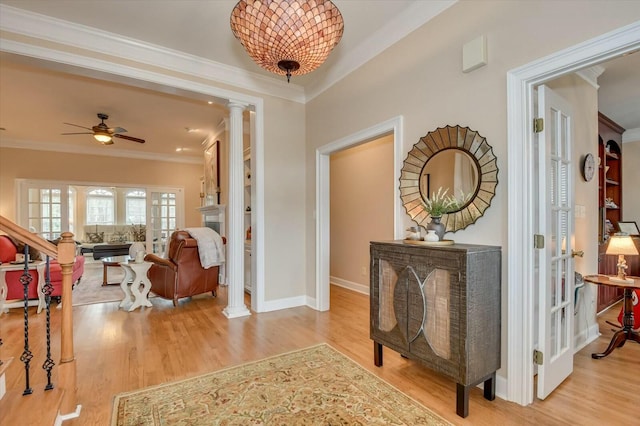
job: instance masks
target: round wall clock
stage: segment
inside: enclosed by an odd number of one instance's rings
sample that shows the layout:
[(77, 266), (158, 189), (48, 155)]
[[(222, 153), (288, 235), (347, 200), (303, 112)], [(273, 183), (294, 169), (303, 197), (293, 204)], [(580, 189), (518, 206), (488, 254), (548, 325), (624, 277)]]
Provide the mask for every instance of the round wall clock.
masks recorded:
[(587, 153), (584, 159), (582, 170), (582, 174), (585, 181), (590, 181), (594, 177), (595, 171), (595, 160), (593, 154)]

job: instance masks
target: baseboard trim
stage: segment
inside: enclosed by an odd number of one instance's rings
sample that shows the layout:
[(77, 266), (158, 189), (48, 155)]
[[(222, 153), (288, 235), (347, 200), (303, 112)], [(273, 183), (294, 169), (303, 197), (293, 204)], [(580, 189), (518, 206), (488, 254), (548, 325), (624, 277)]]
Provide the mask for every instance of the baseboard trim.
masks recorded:
[(574, 354), (578, 352), (589, 344), (596, 340), (600, 335), (599, 329), (599, 325), (600, 324), (596, 323), (591, 326), (580, 333), (574, 337)]
[(76, 418), (78, 418), (80, 415), (81, 410), (82, 406), (78, 404), (74, 412), (66, 414), (60, 414), (60, 412), (59, 411), (55, 421), (54, 426), (61, 426), (64, 421)]
[(268, 312), (278, 310), (291, 308), (308, 305), (306, 296), (298, 296), (296, 297), (286, 298), (269, 301), (264, 301), (263, 309), (259, 312)]
[(367, 295), (369, 296), (370, 292), (369, 286), (353, 282), (336, 277), (330, 275), (330, 284), (331, 284), (351, 290)]

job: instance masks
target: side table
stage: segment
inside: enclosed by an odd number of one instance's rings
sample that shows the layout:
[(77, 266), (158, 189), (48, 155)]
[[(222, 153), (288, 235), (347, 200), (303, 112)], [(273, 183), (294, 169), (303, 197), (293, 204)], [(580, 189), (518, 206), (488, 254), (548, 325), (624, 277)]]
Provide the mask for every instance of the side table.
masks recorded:
[(105, 257), (101, 259), (103, 266), (103, 281), (102, 286), (115, 285), (120, 285), (120, 282), (116, 282), (110, 283), (108, 281), (108, 267), (120, 267), (121, 262), (125, 262), (130, 258), (127, 256), (113, 256), (111, 257)]
[(612, 338), (610, 343), (606, 350), (602, 353), (592, 353), (592, 359), (600, 359), (610, 354), (614, 349), (622, 347), (628, 339), (640, 343), (640, 333), (633, 331), (634, 319), (633, 311), (632, 292), (633, 289), (640, 289), (640, 277), (634, 277), (628, 276), (633, 282), (628, 283), (612, 281), (609, 276), (603, 275), (589, 275), (584, 277), (584, 281), (602, 285), (619, 287), (624, 289), (623, 309), (623, 328), (617, 331)]
[[(147, 272), (153, 263), (145, 261), (141, 262), (126, 261), (119, 264), (124, 268), (125, 276), (120, 284), (121, 288), (124, 293), (124, 297), (119, 306), (120, 308), (124, 308), (128, 305), (131, 304), (128, 308), (129, 312), (143, 306), (149, 307), (153, 306), (147, 298), (151, 288), (151, 283), (147, 276)], [(139, 288), (142, 284), (142, 290)]]

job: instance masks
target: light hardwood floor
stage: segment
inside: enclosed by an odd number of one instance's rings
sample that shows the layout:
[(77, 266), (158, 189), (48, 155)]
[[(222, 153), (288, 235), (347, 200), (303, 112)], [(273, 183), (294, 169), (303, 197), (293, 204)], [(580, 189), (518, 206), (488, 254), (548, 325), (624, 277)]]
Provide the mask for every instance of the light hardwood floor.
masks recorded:
[[(589, 354), (605, 349), (612, 335), (611, 327), (602, 320), (616, 318), (618, 309), (601, 317), (601, 337), (574, 356), (574, 373), (548, 398), (525, 407), (499, 399), (492, 402), (484, 399), (480, 388), (471, 391), (469, 416), (464, 420), (455, 414), (455, 383), (386, 348), (383, 368), (373, 366), (373, 346), (369, 336), (369, 296), (332, 286), (330, 312), (319, 312), (302, 307), (229, 320), (220, 313), (226, 305), (226, 289), (222, 287), (216, 300), (207, 295), (185, 300), (175, 309), (169, 301), (153, 298), (153, 307), (129, 313), (118, 309), (117, 302), (74, 307), (75, 344), (78, 372), (78, 395), (82, 408), (81, 417), (64, 425), (109, 425), (114, 394), (181, 379), (324, 342), (328, 343), (363, 366), (456, 425), (625, 425), (638, 424), (637, 409), (640, 398), (639, 362), (640, 345), (630, 342), (602, 360), (592, 360)], [(42, 371), (44, 315), (33, 314), (31, 325), (31, 347), (36, 357), (32, 363), (32, 381), (34, 395), (0, 401), (0, 425), (47, 424), (33, 420), (26, 423), (24, 413), (42, 409), (44, 375)], [(0, 336), (5, 341), (0, 353), (1, 358), (15, 357), (7, 377), (7, 388), (13, 392), (21, 391), (24, 385), (20, 355), (22, 351), (22, 310), (13, 308), (10, 313), (0, 316)], [(52, 320), (54, 329), (58, 330), (60, 312), (53, 309)], [(54, 353), (58, 353), (59, 334), (53, 333)]]

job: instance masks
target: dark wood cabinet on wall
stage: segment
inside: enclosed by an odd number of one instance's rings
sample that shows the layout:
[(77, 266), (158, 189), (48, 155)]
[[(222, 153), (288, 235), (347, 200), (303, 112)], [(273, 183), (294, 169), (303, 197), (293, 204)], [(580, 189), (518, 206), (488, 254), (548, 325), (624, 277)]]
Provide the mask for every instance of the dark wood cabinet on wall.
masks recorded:
[(410, 245), (400, 241), (386, 242), (372, 242), (370, 246), (371, 261), (370, 298), (370, 336), (374, 343), (374, 364), (381, 367), (383, 345), (411, 359), (418, 360), (429, 368), (453, 379), (457, 384), (457, 413), (464, 418), (468, 415), (469, 389), (484, 381), (484, 396), (491, 401), (495, 395), (495, 373), (500, 367), (501, 278), (501, 247), (458, 244), (447, 246)]
[[(599, 240), (598, 261), (598, 273), (608, 275), (616, 275), (617, 256), (605, 255), (606, 249), (610, 235), (618, 231), (618, 223), (622, 219), (622, 133), (626, 130), (600, 112), (598, 118), (598, 130), (599, 134), (598, 153), (599, 162), (598, 175), (598, 191), (599, 223), (598, 236)], [(624, 290), (609, 286), (598, 286), (597, 313), (601, 311), (622, 298)]]

